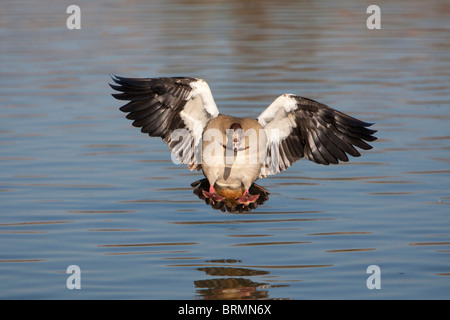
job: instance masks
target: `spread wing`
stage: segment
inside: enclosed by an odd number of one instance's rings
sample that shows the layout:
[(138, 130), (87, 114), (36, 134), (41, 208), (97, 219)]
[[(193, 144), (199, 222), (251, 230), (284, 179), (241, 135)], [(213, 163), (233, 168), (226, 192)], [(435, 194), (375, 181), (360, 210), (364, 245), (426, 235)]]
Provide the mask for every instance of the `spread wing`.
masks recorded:
[(258, 120), (266, 132), (268, 141), (266, 160), (261, 170), (260, 177), (276, 174), (288, 168), (296, 161), (304, 157), (321, 165), (336, 164), (340, 161), (349, 161), (347, 154), (356, 157), (361, 156), (356, 147), (366, 150), (373, 148), (364, 141), (373, 141), (378, 139), (372, 135), (377, 131), (368, 129), (372, 124), (361, 121), (313, 100), (293, 95), (286, 94), (279, 97), (259, 115)]
[(133, 121), (133, 126), (141, 128), (141, 132), (147, 133), (151, 136), (161, 137), (172, 151), (173, 159), (187, 165), (192, 170), (201, 168), (201, 142), (203, 130), (208, 121), (218, 116), (219, 112), (207, 83), (202, 79), (182, 77), (162, 78), (128, 78), (113, 76), (112, 80), (116, 83), (109, 85), (115, 90), (121, 93), (111, 94), (118, 100), (130, 101), (119, 109), (127, 114), (126, 118)]

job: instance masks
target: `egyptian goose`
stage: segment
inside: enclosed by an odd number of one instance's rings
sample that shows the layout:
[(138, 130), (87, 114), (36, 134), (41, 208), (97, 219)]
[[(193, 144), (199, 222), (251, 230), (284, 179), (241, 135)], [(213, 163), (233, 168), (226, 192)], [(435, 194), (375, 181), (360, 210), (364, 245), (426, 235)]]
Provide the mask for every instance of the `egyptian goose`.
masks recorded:
[(361, 121), (313, 100), (290, 94), (282, 94), (255, 119), (249, 118), (241, 118), (220, 114), (207, 83), (201, 79), (185, 77), (155, 78), (128, 78), (113, 76), (114, 84), (109, 84), (113, 89), (120, 92), (112, 95), (117, 99), (130, 101), (119, 109), (127, 114), (126, 118), (134, 121), (132, 126), (139, 127), (143, 133), (162, 138), (172, 151), (172, 160), (177, 163), (186, 164), (190, 170), (202, 170), (209, 183), (209, 190), (203, 190), (203, 196), (214, 202), (229, 201), (246, 206), (256, 201), (260, 195), (251, 195), (248, 190), (257, 179), (276, 174), (288, 168), (296, 161), (304, 157), (314, 162), (325, 165), (349, 161), (347, 154), (356, 157), (361, 156), (355, 146), (364, 150), (373, 148), (364, 141), (373, 141), (378, 139), (372, 135), (377, 131), (366, 128), (373, 124)]

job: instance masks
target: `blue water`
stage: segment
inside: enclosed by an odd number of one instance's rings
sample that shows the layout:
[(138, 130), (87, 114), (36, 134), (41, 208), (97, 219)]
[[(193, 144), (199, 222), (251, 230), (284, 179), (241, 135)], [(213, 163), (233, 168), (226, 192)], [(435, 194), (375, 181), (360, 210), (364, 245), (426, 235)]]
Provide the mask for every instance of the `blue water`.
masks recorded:
[[(0, 299), (45, 299), (450, 299), (450, 178), (450, 78), (449, 5), (443, 1), (381, 3), (381, 30), (366, 29), (368, 2), (232, 1), (123, 1), (77, 2), (81, 9), (81, 30), (66, 29), (67, 3), (40, 0), (31, 5), (24, 1), (2, 1), (0, 9)], [(141, 134), (118, 109), (122, 104), (110, 96), (110, 74), (139, 77), (192, 76), (207, 80), (222, 113), (256, 117), (280, 94), (291, 93), (313, 98), (374, 125), (379, 139), (372, 144), (375, 148), (338, 166), (321, 166), (302, 159), (283, 173), (257, 182), (271, 192), (269, 200), (250, 213), (226, 213), (212, 209), (194, 195), (190, 184), (203, 176), (171, 162), (169, 149), (161, 140)], [(79, 265), (81, 290), (66, 288), (68, 265)], [(381, 289), (367, 289), (368, 266), (379, 265)]]

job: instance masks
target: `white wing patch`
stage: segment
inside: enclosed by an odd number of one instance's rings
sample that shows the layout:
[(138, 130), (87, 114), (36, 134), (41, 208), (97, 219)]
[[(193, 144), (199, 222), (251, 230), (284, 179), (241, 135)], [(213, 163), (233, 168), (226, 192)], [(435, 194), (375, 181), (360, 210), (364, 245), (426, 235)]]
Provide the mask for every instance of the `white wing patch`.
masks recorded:
[(196, 99), (199, 95), (201, 98), (203, 106), (202, 107), (214, 118), (218, 116), (219, 112), (212, 95), (211, 91), (207, 82), (202, 79), (198, 79), (197, 81), (190, 83), (190, 85), (193, 89), (191, 98)]
[(293, 98), (294, 94), (285, 94), (280, 96), (268, 107), (262, 112), (258, 118), (258, 122), (264, 127), (270, 122), (277, 119), (274, 118), (284, 116), (280, 112), (280, 108), (284, 109), (285, 113), (289, 113), (297, 108), (297, 101)]
[(202, 135), (203, 129), (206, 124), (210, 119), (204, 111), (202, 104), (202, 100), (201, 96), (197, 95), (196, 97), (188, 101), (184, 107), (184, 108), (180, 113), (181, 118), (182, 118), (186, 125), (186, 126), (192, 134), (194, 134), (196, 138), (200, 139)]
[(292, 132), (292, 128), (296, 128), (295, 114), (290, 112), (297, 108), (297, 104), (290, 94), (284, 94), (276, 99), (265, 111), (260, 114), (258, 120), (265, 130), (268, 138), (268, 143), (279, 143), (279, 141), (284, 140)]
[[(219, 113), (218, 109), (214, 101), (212, 94), (208, 85), (204, 80), (200, 79), (189, 84), (193, 90), (188, 101), (180, 113), (180, 116), (184, 122), (185, 126), (189, 133), (183, 134), (185, 140), (176, 148), (174, 148), (173, 152), (182, 163), (187, 164), (191, 170), (195, 167), (189, 164), (201, 164), (201, 144), (204, 127), (211, 119), (216, 117)], [(189, 144), (187, 140), (192, 141)], [(186, 138), (190, 135), (190, 139)]]

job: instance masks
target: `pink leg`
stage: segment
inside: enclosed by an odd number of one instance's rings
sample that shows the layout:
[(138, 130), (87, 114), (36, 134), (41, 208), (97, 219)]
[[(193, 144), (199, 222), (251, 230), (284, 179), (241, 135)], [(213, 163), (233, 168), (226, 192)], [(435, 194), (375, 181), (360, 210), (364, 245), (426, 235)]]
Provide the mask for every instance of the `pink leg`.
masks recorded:
[(218, 202), (224, 200), (225, 198), (217, 194), (217, 193), (212, 185), (211, 184), (209, 191), (210, 192), (203, 190), (203, 195), (207, 198), (211, 199)]
[(259, 193), (258, 195), (253, 195), (249, 194), (248, 190), (245, 190), (244, 194), (239, 199), (238, 197), (237, 202), (241, 204), (248, 205), (251, 203), (255, 202), (259, 197)]

